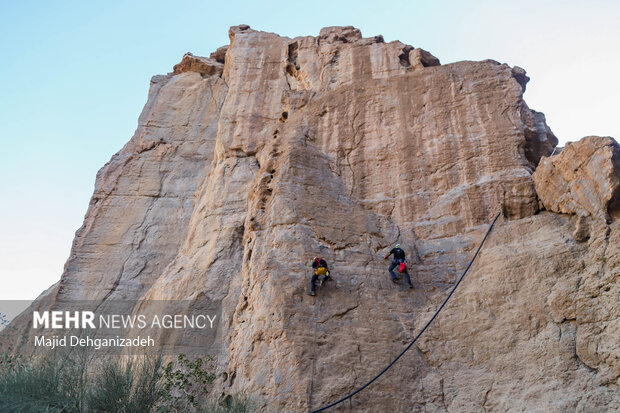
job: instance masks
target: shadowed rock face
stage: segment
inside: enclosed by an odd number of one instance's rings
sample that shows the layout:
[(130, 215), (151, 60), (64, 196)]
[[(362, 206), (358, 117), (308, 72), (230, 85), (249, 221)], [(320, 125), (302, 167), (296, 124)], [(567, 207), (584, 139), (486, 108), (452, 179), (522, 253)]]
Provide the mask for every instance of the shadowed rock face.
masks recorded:
[[(529, 109), (521, 97), (528, 79), (523, 70), (492, 61), (443, 64), (428, 52), (399, 42), (384, 43), (383, 37), (365, 38), (353, 27), (325, 27), (317, 37), (287, 38), (238, 26), (230, 29), (230, 44), (205, 58), (187, 54), (170, 75), (155, 77), (134, 138), (98, 173), (96, 188), (83, 226), (78, 232), (61, 281), (34, 305), (45, 306), (68, 300), (156, 299), (223, 300), (223, 317), (215, 344), (203, 352), (218, 357), (217, 395), (243, 391), (254, 396), (263, 411), (305, 411), (329, 403), (359, 387), (391, 361), (429, 319), (471, 257), (492, 216), (504, 213), (461, 289), (419, 343), (377, 382), (341, 407), (341, 411), (615, 411), (619, 409), (620, 337), (618, 221), (613, 220), (617, 187), (617, 161), (601, 154), (616, 151), (615, 142), (598, 138), (575, 144), (557, 156), (548, 158), (557, 143), (542, 114)], [(398, 241), (407, 252), (415, 290), (390, 283), (383, 255)], [(321, 254), (330, 264), (334, 281), (320, 288), (317, 297), (308, 297), (311, 258)], [(558, 203), (568, 192), (582, 194), (597, 183), (597, 195)], [(584, 164), (577, 183), (566, 172), (577, 159)], [(576, 150), (580, 145), (599, 148), (588, 153)], [(541, 162), (536, 182), (531, 175)]]

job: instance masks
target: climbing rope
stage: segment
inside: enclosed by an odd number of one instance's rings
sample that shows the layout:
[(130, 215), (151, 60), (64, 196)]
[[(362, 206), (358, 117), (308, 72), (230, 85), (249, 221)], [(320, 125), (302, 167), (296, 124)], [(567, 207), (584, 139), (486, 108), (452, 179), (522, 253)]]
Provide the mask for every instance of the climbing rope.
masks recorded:
[(320, 313), (320, 303), (317, 296), (317, 300), (315, 302), (315, 309), (314, 316), (315, 324), (314, 329), (313, 352), (311, 366), (311, 373), (309, 386), (308, 399), (308, 406), (310, 406), (312, 401), (312, 394), (314, 386), (315, 363), (316, 359), (317, 335), (318, 321), (318, 317)]
[(317, 413), (328, 409), (335, 406), (359, 393), (370, 385), (380, 377), (398, 361), (413, 345), (424, 332), (431, 324), (447, 303), (469, 270), (481, 249), (489, 234), (501, 213), (498, 213), (492, 222), (487, 231), (470, 262), (444, 301), (435, 313), (407, 347), (389, 364), (378, 374), (368, 382), (361, 387), (350, 394), (328, 405), (313, 411), (310, 413)]

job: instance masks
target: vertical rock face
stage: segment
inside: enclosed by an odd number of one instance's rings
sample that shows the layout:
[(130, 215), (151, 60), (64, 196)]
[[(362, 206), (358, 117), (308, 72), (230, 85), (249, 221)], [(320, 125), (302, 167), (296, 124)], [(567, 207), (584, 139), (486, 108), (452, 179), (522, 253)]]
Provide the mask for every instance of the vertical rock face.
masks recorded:
[(199, 180), (212, 160), (220, 113), (227, 90), (225, 82), (218, 76), (203, 78), (198, 72), (193, 71), (171, 76), (156, 76), (152, 79), (148, 101), (140, 117), (137, 131), (125, 147), (111, 159), (98, 174), (94, 193), (83, 226), (78, 231), (57, 292), (59, 299), (76, 300), (135, 299), (144, 293), (144, 289), (155, 281), (177, 254), (188, 233), (188, 226), (194, 207), (194, 196)]
[[(442, 64), (428, 52), (399, 42), (384, 43), (383, 37), (365, 38), (353, 27), (325, 27), (317, 37), (287, 38), (238, 26), (230, 29), (230, 44), (205, 58), (187, 54), (171, 75), (155, 77), (135, 136), (99, 173), (93, 199), (60, 282), (39, 303), (85, 298), (100, 300), (136, 298), (193, 300), (216, 299), (224, 303), (218, 341), (204, 352), (218, 357), (218, 395), (243, 391), (254, 396), (262, 411), (305, 411), (329, 403), (359, 387), (391, 361), (427, 321), (466, 265), (495, 212), (503, 212), (503, 217), (464, 285), (425, 336), (390, 372), (341, 408), (348, 411), (544, 411), (618, 409), (619, 333), (617, 222), (593, 220), (615, 203), (603, 184), (601, 195), (556, 203), (568, 190), (585, 194), (589, 180), (575, 186), (571, 176), (557, 172), (553, 165), (570, 164), (567, 151), (548, 159), (557, 143), (542, 114), (529, 109), (521, 97), (528, 79), (524, 70), (490, 61)], [(390, 283), (383, 255), (398, 241), (406, 249), (414, 291)], [(590, 180), (603, 182), (595, 166), (615, 167), (615, 143), (604, 141), (590, 155), (580, 152)], [(319, 254), (329, 262), (334, 281), (320, 288), (317, 297), (308, 297), (311, 258)], [(536, 183), (544, 210), (540, 213), (533, 172), (541, 164)], [(572, 237), (577, 226), (588, 227), (587, 236)], [(586, 210), (582, 219), (566, 214)]]

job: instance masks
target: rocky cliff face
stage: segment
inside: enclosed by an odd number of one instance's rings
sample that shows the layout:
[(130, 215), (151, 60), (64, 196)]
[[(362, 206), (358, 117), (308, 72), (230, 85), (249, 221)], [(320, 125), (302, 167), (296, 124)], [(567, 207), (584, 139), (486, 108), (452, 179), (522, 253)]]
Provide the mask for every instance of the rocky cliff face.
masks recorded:
[[(93, 198), (60, 281), (38, 301), (40, 306), (71, 300), (161, 299), (222, 300), (222, 319), (216, 343), (203, 351), (218, 357), (218, 395), (243, 391), (254, 396), (262, 411), (305, 411), (329, 403), (359, 387), (391, 361), (429, 319), (471, 257), (493, 215), (503, 213), (481, 255), (456, 295), (415, 347), (373, 385), (335, 411), (617, 411), (620, 407), (620, 333), (618, 221), (619, 147), (611, 138), (587, 138), (548, 158), (557, 143), (542, 114), (529, 109), (521, 97), (528, 79), (523, 70), (492, 61), (441, 64), (430, 52), (397, 42), (384, 43), (383, 37), (365, 38), (353, 27), (324, 28), (318, 37), (287, 38), (238, 26), (230, 29), (230, 44), (206, 58), (186, 54), (170, 75), (153, 77), (149, 97), (134, 137), (99, 173)], [(383, 255), (398, 241), (408, 253), (414, 290), (390, 283)], [(330, 264), (334, 281), (320, 288), (317, 297), (308, 297), (311, 258), (321, 254)]]

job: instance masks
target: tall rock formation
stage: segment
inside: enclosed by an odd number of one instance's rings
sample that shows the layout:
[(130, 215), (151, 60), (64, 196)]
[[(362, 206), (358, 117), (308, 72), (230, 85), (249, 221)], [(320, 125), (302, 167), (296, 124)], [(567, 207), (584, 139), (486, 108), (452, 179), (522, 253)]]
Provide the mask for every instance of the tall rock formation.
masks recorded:
[[(528, 79), (523, 69), (491, 61), (442, 64), (428, 52), (399, 42), (384, 42), (383, 37), (365, 38), (353, 27), (325, 27), (317, 37), (288, 38), (239, 26), (229, 29), (230, 44), (206, 58), (188, 54), (167, 76), (155, 76), (135, 136), (99, 171), (94, 195), (60, 281), (37, 302), (40, 307), (73, 300), (182, 299), (189, 303), (209, 299), (222, 301), (222, 320), (215, 343), (202, 351), (216, 356), (218, 365), (217, 394), (244, 392), (253, 396), (261, 411), (304, 412), (331, 402), (359, 387), (392, 360), (428, 320), (468, 262), (496, 212), (503, 215), (462, 287), (417, 345), (373, 385), (334, 411), (399, 411), (619, 411), (620, 335), (618, 220), (618, 145), (610, 138), (589, 138), (548, 159), (557, 143), (542, 114), (529, 109), (522, 98)], [(390, 283), (383, 255), (398, 241), (408, 253), (414, 291)], [(319, 254), (328, 260), (334, 280), (321, 288), (316, 297), (308, 297), (311, 258)]]

